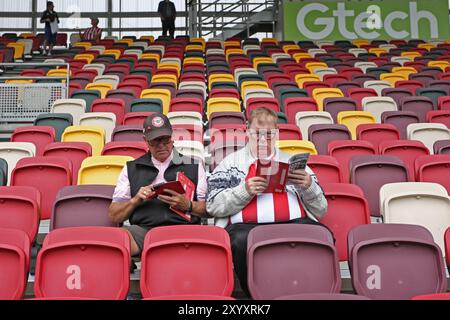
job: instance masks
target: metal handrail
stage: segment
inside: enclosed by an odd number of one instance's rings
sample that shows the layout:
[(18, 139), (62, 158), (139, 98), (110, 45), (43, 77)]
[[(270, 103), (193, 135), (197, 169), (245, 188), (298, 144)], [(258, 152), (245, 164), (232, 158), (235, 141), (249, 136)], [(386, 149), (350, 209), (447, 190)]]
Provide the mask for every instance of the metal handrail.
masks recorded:
[[(197, 19), (190, 25), (196, 25), (197, 29), (201, 31), (207, 31), (199, 36), (214, 34), (216, 30), (221, 30), (223, 34), (225, 29), (232, 29), (241, 26), (245, 26), (249, 27), (249, 22), (251, 18), (252, 14), (263, 11), (271, 7), (275, 7), (279, 0), (262, 0), (258, 2), (247, 0), (239, 0), (241, 1), (231, 3), (218, 0), (205, 3), (201, 0), (188, 2), (188, 5), (197, 10)], [(230, 20), (225, 21), (226, 17), (231, 18)], [(212, 12), (207, 10), (214, 8)], [(212, 24), (212, 28), (207, 26)]]

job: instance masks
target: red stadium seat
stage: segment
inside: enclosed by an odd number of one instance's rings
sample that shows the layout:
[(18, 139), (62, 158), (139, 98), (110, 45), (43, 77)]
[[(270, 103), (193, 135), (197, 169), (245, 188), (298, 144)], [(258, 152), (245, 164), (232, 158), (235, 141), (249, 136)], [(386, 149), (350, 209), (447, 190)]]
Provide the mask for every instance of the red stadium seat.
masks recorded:
[(336, 159), (330, 156), (324, 155), (310, 155), (308, 162), (308, 165), (313, 171), (316, 175), (320, 183), (341, 183), (343, 179), (342, 178), (341, 170), (339, 164)]
[(198, 141), (202, 143), (203, 144), (204, 143), (203, 138), (203, 129), (201, 126), (195, 125), (179, 124), (181, 125), (172, 125), (173, 133), (172, 137), (176, 141), (184, 140), (191, 141)]
[(193, 112), (197, 112), (201, 114), (203, 113), (203, 103), (201, 99), (195, 98), (175, 98), (171, 100), (171, 101), (169, 109), (169, 112), (186, 112), (184, 111)]
[(25, 126), (23, 127), (17, 127), (14, 131), (11, 137), (11, 142), (29, 142), (33, 143), (36, 147), (36, 156), (42, 156), (44, 152), (45, 147), (49, 144), (55, 142), (55, 128), (47, 126)]
[(246, 107), (246, 112), (247, 120), (252, 112), (252, 111), (258, 108), (263, 107), (269, 108), (275, 112), (280, 112), (280, 106), (278, 100), (275, 98), (271, 98), (265, 97), (267, 98), (252, 98), (248, 99)]
[(132, 125), (139, 125), (143, 126), (143, 124), (146, 118), (153, 114), (155, 112), (129, 112), (124, 115), (123, 125), (127, 125), (125, 126)]
[(50, 232), (46, 237), (37, 258), (34, 290), (37, 298), (65, 297), (84, 298), (95, 298), (107, 300), (122, 300), (126, 298), (129, 288), (130, 252), (130, 237), (124, 229), (107, 227), (74, 227), (57, 229)]
[(25, 232), (20, 230), (0, 228), (0, 300), (18, 300), (22, 298), (24, 294), (27, 282), (28, 271), (30, 251), (30, 240)]
[(343, 181), (344, 183), (348, 183), (350, 180), (350, 172), (349, 165), (350, 161), (353, 156), (364, 155), (373, 155), (377, 153), (374, 147), (371, 143), (366, 141), (352, 140), (338, 140), (328, 143), (328, 154), (336, 159), (340, 165)]
[(136, 159), (142, 156), (148, 152), (148, 144), (144, 141), (141, 142), (137, 141), (129, 141), (125, 142), (117, 141), (113, 141), (115, 142), (110, 142), (106, 144), (103, 148), (101, 155), (117, 155), (130, 156)]
[(408, 170), (410, 181), (415, 181), (416, 177), (415, 176), (414, 161), (419, 157), (429, 155), (429, 150), (422, 142), (414, 140), (397, 140), (393, 141), (384, 141), (379, 144), (379, 153), (383, 155), (389, 155), (396, 156), (401, 159), (404, 163)]
[(84, 159), (92, 155), (92, 148), (90, 144), (86, 142), (56, 142), (51, 144), (47, 145), (43, 155), (46, 157), (58, 157), (65, 158), (70, 160), (72, 164), (72, 183), (76, 185), (78, 178), (78, 172)]
[(445, 124), (450, 130), (450, 110), (438, 110), (436, 111), (429, 111), (427, 114), (427, 122), (434, 123), (440, 123)]
[(279, 136), (279, 140), (302, 140), (302, 135), (300, 130), (298, 126), (291, 124), (278, 124)]
[(318, 221), (328, 226), (333, 233), (336, 240), (335, 246), (336, 245), (340, 261), (344, 261), (348, 260), (347, 243), (347, 235), (352, 228), (358, 225), (367, 224), (371, 223), (368, 203), (363, 192), (358, 186), (350, 184), (332, 183), (321, 183), (328, 202), (328, 210), (326, 216)]
[(296, 124), (296, 116), (297, 112), (314, 111), (318, 111), (318, 107), (316, 102), (313, 98), (295, 97), (291, 97), (284, 100), (284, 113), (285, 113), (289, 123)]
[(11, 180), (11, 186), (29, 186), (34, 187), (40, 191), (42, 198), (41, 215), (41, 219), (50, 219), (54, 199), (59, 189), (65, 186), (71, 185), (72, 179), (72, 163), (67, 159), (55, 157), (33, 157), (20, 159), (12, 173)]
[(366, 97), (376, 97), (378, 96), (377, 92), (373, 89), (363, 88), (355, 88), (353, 89), (349, 89), (348, 92), (348, 97), (354, 100), (357, 104), (357, 110), (362, 110), (362, 99)]
[(91, 107), (91, 111), (94, 112), (110, 112), (115, 114), (116, 118), (116, 124), (120, 126), (123, 122), (124, 116), (126, 111), (125, 106), (125, 102), (121, 99), (111, 98), (107, 98), (109, 99), (95, 99)]
[[(224, 229), (212, 226), (181, 225), (153, 228), (146, 234), (142, 256), (142, 263), (140, 283), (143, 298), (174, 295), (194, 295), (194, 294), (230, 296), (234, 287), (230, 241), (228, 234)], [(198, 272), (199, 268), (203, 270), (214, 270), (214, 272)]]
[(41, 195), (39, 191), (32, 187), (16, 187), (12, 186), (10, 187), (0, 187), (0, 224), (1, 228), (14, 229), (20, 230), (26, 233), (32, 243), (37, 235), (40, 218)]
[(362, 124), (357, 126), (357, 140), (363, 140), (368, 141), (372, 143), (376, 150), (379, 150), (379, 144), (384, 141), (399, 140), (400, 138), (400, 134), (398, 130), (394, 125), (388, 124)]
[(415, 169), (416, 173), (417, 181), (422, 182), (431, 182), (438, 183), (445, 187), (450, 194), (450, 180), (448, 176), (449, 169), (450, 165), (450, 155), (429, 155), (420, 157), (415, 160)]

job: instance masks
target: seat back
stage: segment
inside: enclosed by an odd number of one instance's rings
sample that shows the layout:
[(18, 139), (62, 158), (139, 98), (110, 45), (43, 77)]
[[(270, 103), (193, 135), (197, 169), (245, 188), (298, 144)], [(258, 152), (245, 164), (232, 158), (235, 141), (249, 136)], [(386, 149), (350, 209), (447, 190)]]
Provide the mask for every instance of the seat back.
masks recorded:
[(68, 186), (61, 189), (58, 193), (54, 202), (50, 224), (50, 230), (69, 227), (93, 226), (118, 227), (118, 224), (112, 223), (108, 214), (108, 210), (111, 203), (114, 190), (114, 186), (102, 185), (85, 185), (81, 186)]
[(333, 243), (332, 234), (325, 228), (321, 226), (298, 224), (279, 224), (275, 225), (259, 226), (251, 230), (248, 236), (247, 254), (248, 272), (248, 286), (253, 299), (262, 299), (267, 300), (287, 295), (318, 292), (336, 293), (340, 292), (340, 272), (337, 253)]
[(432, 236), (424, 227), (402, 224), (374, 224), (358, 226), (350, 231), (348, 238), (348, 246), (350, 254), (350, 267), (352, 271), (352, 282), (357, 294), (363, 295), (372, 299), (383, 299), (394, 300), (409, 299), (417, 294), (444, 292), (447, 286), (441, 249), (433, 242)]
[(62, 187), (71, 185), (72, 181), (72, 163), (67, 159), (55, 157), (32, 157), (28, 158), (24, 158), (19, 161), (12, 173), (11, 180), (11, 186), (28, 186), (36, 188), (40, 193), (42, 197), (41, 214), (41, 219), (49, 219), (51, 214), (51, 210), (56, 194)]
[(34, 292), (37, 298), (65, 297), (84, 298), (93, 298), (109, 300), (122, 300), (126, 298), (129, 288), (130, 248), (129, 237), (126, 231), (120, 228), (98, 227), (76, 227), (56, 229), (50, 232), (46, 237), (37, 258)]
[(351, 178), (351, 182), (359, 186), (363, 190), (364, 194), (368, 201), (371, 215), (376, 217), (380, 217), (379, 191), (382, 186), (387, 183), (400, 182), (408, 182), (408, 171), (402, 160), (394, 156), (378, 155), (366, 155), (364, 156), (355, 156), (350, 160)]
[(34, 187), (20, 186), (12, 186), (8, 187), (0, 187), (0, 224), (3, 228), (20, 230), (26, 233), (30, 241), (34, 241), (37, 233), (40, 219), (41, 195), (39, 191)]
[(351, 136), (350, 132), (346, 126), (337, 124), (314, 124), (309, 127), (308, 140), (314, 143), (319, 154), (324, 155), (328, 155), (328, 146), (329, 142), (336, 140), (351, 140)]
[(321, 185), (325, 193), (328, 204), (327, 214), (322, 218), (319, 221), (328, 227), (333, 233), (336, 240), (335, 244), (338, 252), (339, 261), (348, 261), (347, 240), (348, 234), (352, 228), (359, 225), (371, 223), (369, 206), (362, 189), (355, 185), (339, 183), (323, 183), (321, 180)]
[(79, 171), (78, 178), (78, 185), (88, 185), (95, 184), (112, 185), (116, 185), (118, 177), (123, 168), (129, 160), (133, 162), (134, 158), (127, 156), (94, 156), (85, 159), (82, 163)]
[[(234, 285), (233, 278), (231, 249), (229, 236), (224, 229), (212, 226), (181, 225), (155, 228), (148, 232), (145, 238), (142, 256), (142, 264), (140, 284), (141, 292), (144, 298), (150, 297), (180, 295), (191, 295), (196, 294), (230, 296)], [(216, 271), (214, 272), (198, 273), (198, 267)], [(165, 277), (160, 277), (161, 273), (165, 273)]]
[(338, 140), (328, 142), (328, 154), (336, 159), (340, 165), (342, 174), (343, 182), (348, 183), (350, 180), (350, 172), (349, 165), (350, 161), (353, 156), (362, 155), (372, 155), (377, 153), (374, 147), (370, 142), (366, 141), (339, 140)]
[(0, 228), (0, 300), (18, 300), (22, 298), (25, 292), (27, 282), (29, 258), (30, 254), (30, 240), (25, 232), (14, 229)]

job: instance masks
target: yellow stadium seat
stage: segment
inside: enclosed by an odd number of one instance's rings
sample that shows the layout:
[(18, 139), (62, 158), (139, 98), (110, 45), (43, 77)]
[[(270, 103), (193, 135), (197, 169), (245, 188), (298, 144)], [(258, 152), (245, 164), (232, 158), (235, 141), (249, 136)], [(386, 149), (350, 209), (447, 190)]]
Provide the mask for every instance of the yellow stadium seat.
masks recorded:
[(401, 56), (406, 57), (408, 57), (412, 59), (413, 60), (417, 57), (421, 57), (422, 55), (418, 52), (412, 51), (414, 52), (403, 52), (402, 51)]
[(86, 50), (87, 50), (92, 47), (92, 44), (89, 42), (77, 42), (72, 46), (77, 47), (82, 47)]
[(323, 107), (324, 99), (328, 98), (343, 97), (344, 97), (344, 95), (340, 89), (334, 88), (318, 88), (314, 89), (312, 94), (314, 99), (315, 99), (318, 106), (318, 111), (323, 111)]
[(6, 80), (5, 83), (8, 84), (24, 84), (33, 83), (33, 80)]
[(163, 62), (165, 63), (160, 63), (158, 67), (158, 70), (163, 69), (169, 69), (176, 70), (179, 77), (180, 73), (180, 66), (178, 66), (174, 61), (173, 63), (167, 62)]
[(178, 84), (178, 77), (172, 74), (157, 74), (153, 76), (151, 81), (152, 83), (163, 82), (167, 82), (174, 83), (177, 88)]
[(114, 56), (116, 60), (120, 58), (121, 54), (121, 51), (116, 49), (108, 49), (106, 50), (105, 50), (103, 54), (106, 55), (112, 55)]
[(284, 45), (282, 48), (285, 53), (288, 53), (290, 49), (291, 50), (294, 50), (299, 49), (301, 48), (297, 45), (296, 45), (290, 44), (292, 45)]
[(127, 156), (93, 156), (85, 159), (82, 163), (78, 173), (78, 185), (86, 185), (90, 184), (103, 185), (116, 185), (118, 177), (123, 168), (127, 162), (135, 160), (134, 158)]
[(270, 89), (269, 85), (264, 81), (243, 81), (241, 85), (241, 97), (245, 97), (246, 91), (246, 90), (251, 88), (266, 89)]
[(86, 61), (87, 64), (91, 64), (92, 62), (95, 58), (95, 56), (91, 54), (78, 54), (74, 56), (74, 60), (82, 60)]
[(190, 38), (190, 42), (193, 43), (201, 43), (204, 47), (206, 44), (206, 40), (204, 38), (198, 37), (193, 37), (195, 38)]
[(408, 80), (408, 76), (404, 75), (406, 74), (396, 73), (384, 73), (380, 75), (380, 79), (381, 81), (385, 81), (389, 83), (393, 86), (394, 88), (397, 81)]
[(370, 45), (370, 42), (368, 40), (362, 39), (357, 39), (352, 41), (352, 44), (357, 45), (355, 46), (360, 47), (364, 45)]
[(298, 63), (302, 60), (304, 59), (311, 58), (312, 58), (312, 55), (308, 53), (296, 53), (293, 55), (293, 59)]
[(428, 66), (431, 67), (436, 67), (441, 68), (445, 73), (446, 68), (450, 67), (450, 62), (443, 60), (439, 60), (435, 61), (432, 61), (428, 62)]
[(143, 40), (148, 40), (152, 43), (155, 41), (154, 36), (148, 35), (150, 36), (142, 36), (138, 39)]
[(205, 62), (203, 58), (199, 57), (187, 57), (189, 58), (185, 58), (183, 62), (183, 65), (191, 64), (196, 63), (205, 64)]
[(163, 112), (166, 116), (169, 111), (169, 109), (171, 98), (171, 93), (168, 89), (164, 89), (154, 88), (152, 89), (146, 89), (142, 91), (140, 99), (141, 98), (143, 99), (148, 98), (152, 98), (161, 99), (161, 100), (163, 104)]
[(233, 48), (231, 49), (227, 49), (225, 53), (227, 62), (229, 60), (229, 56), (233, 54), (240, 54), (240, 55), (244, 54), (244, 50), (242, 49)]
[(237, 47), (235, 46), (241, 47), (241, 42), (239, 41), (232, 40), (228, 40), (224, 42), (224, 48), (225, 50), (230, 47)]
[(274, 63), (272, 59), (273, 58), (267, 57), (258, 57), (253, 60), (253, 68), (256, 69), (257, 69), (258, 65), (264, 63), (270, 63), (268, 64)]
[(134, 42), (133, 39), (125, 38), (127, 39), (121, 39), (114, 42), (117, 44), (121, 44), (119, 43), (128, 44), (128, 46), (132, 46)]
[(6, 45), (8, 46), (6, 47), (13, 48), (14, 50), (14, 60), (22, 60), (24, 56), (25, 48), (25, 44), (23, 43), (10, 43)]
[[(67, 69), (52, 69), (47, 72), (47, 76), (60, 77), (66, 77), (68, 72)], [(71, 71), (70, 70), (69, 75), (71, 75)]]
[(318, 68), (328, 68), (328, 65), (326, 63), (322, 62), (308, 62), (310, 63), (306, 63), (305, 67), (311, 72), (309, 73), (314, 73), (314, 70)]
[(144, 53), (143, 55), (142, 53), (141, 60), (156, 60), (157, 62), (157, 66), (159, 65), (160, 59), (160, 55), (155, 53)]
[(309, 153), (312, 155), (316, 155), (318, 154), (316, 149), (313, 143), (309, 141), (299, 140), (278, 140), (276, 143), (276, 147), (282, 151), (289, 154), (293, 155), (301, 153)]
[(393, 68), (392, 69), (392, 73), (401, 74), (406, 76), (407, 78), (411, 74), (417, 73), (417, 70), (415, 68), (411, 67), (395, 67)]
[(18, 36), (21, 38), (27, 39), (29, 38), (33, 38), (34, 36), (34, 34), (32, 33), (22, 33)]
[(210, 92), (211, 90), (212, 84), (215, 82), (234, 82), (235, 80), (233, 75), (223, 73), (225, 74), (211, 74), (208, 79), (208, 86)]
[(431, 49), (436, 48), (436, 45), (429, 43), (421, 43), (416, 46), (421, 49), (425, 49), (429, 51), (431, 51)]
[(114, 87), (112, 83), (108, 83), (96, 82), (94, 83), (89, 83), (85, 88), (85, 90), (96, 90), (100, 91), (102, 100), (103, 99), (106, 98), (107, 93), (111, 90), (113, 90), (113, 86)]
[(62, 135), (61, 142), (86, 142), (90, 144), (92, 148), (92, 155), (96, 156), (100, 155), (104, 146), (105, 142), (105, 128), (98, 126), (70, 126), (65, 129)]
[(214, 112), (241, 112), (240, 102), (238, 99), (234, 98), (229, 98), (221, 97), (219, 98), (211, 98), (208, 100), (207, 107), (207, 118), (210, 119), (211, 114)]
[(204, 51), (204, 46), (199, 44), (198, 45), (196, 44), (190, 44), (192, 45), (187, 45), (185, 49), (185, 51), (198, 51), (196, 50)]
[(298, 74), (295, 76), (295, 80), (299, 88), (303, 88), (304, 83), (307, 82), (316, 82), (321, 81), (320, 76), (315, 74)]
[(379, 57), (380, 57), (382, 53), (387, 53), (387, 50), (382, 48), (370, 48), (368, 52), (371, 53), (375, 54)]
[(358, 125), (363, 124), (369, 124), (376, 123), (376, 119), (372, 113), (365, 111), (343, 111), (338, 113), (338, 124), (343, 124), (348, 128), (351, 133), (353, 141), (357, 139), (356, 129)]

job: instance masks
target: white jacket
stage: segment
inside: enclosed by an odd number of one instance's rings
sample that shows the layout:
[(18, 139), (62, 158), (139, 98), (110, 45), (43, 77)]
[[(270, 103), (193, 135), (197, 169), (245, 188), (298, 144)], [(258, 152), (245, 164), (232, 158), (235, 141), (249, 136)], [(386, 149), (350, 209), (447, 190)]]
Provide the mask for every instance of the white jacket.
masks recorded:
[[(242, 211), (253, 198), (246, 190), (245, 185), (245, 179), (248, 173), (249, 168), (256, 160), (251, 156), (249, 144), (246, 147), (226, 157), (216, 168), (208, 179), (207, 203), (207, 210), (208, 214), (215, 217), (215, 226), (226, 227), (230, 216), (234, 215)], [(327, 210), (327, 201), (316, 176), (312, 170), (307, 165), (306, 170), (312, 177), (312, 185), (306, 190), (290, 184), (286, 188), (287, 192), (295, 192), (298, 196), (307, 215), (312, 219), (316, 221), (324, 216)], [(274, 157), (274, 161), (287, 162), (291, 156), (276, 149)]]

